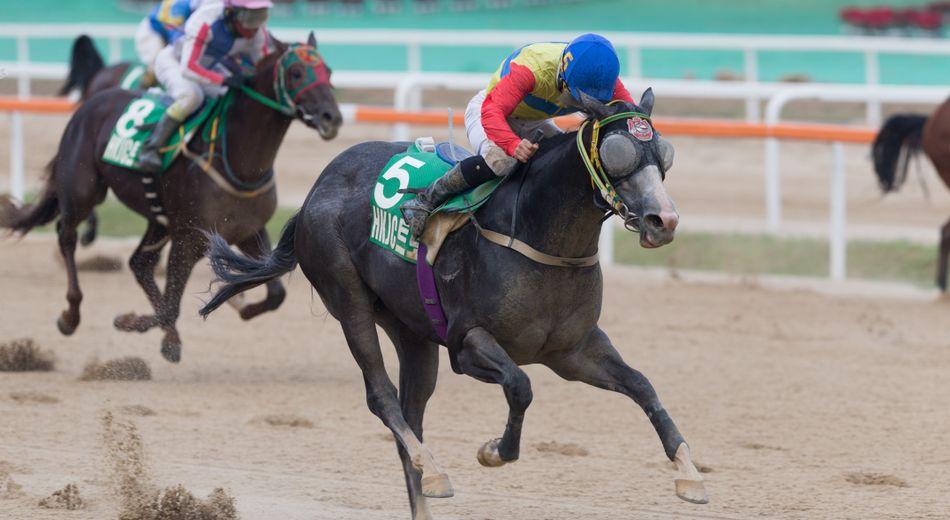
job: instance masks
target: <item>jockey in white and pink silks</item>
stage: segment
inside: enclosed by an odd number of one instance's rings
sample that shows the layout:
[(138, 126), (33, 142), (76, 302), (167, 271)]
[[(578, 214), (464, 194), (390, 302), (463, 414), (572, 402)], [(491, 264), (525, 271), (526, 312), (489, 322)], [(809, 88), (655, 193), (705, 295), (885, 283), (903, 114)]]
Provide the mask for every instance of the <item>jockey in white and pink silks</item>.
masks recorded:
[(155, 173), (161, 170), (162, 163), (160, 149), (184, 121), (201, 106), (206, 97), (218, 97), (231, 88), (238, 88), (246, 79), (234, 64), (254, 66), (271, 51), (266, 23), (272, 4), (271, 0), (226, 0), (222, 2), (203, 5), (189, 17), (184, 27), (184, 35), (160, 52), (156, 58), (155, 69), (158, 81), (175, 101), (167, 110), (150, 137), (143, 146), (138, 160), (143, 170)]
[(135, 36), (135, 49), (139, 59), (150, 71), (154, 71), (154, 63), (157, 56), (166, 46), (175, 42), (183, 33), (184, 26), (188, 18), (203, 5), (212, 4), (220, 4), (224, 0), (162, 0), (138, 26)]

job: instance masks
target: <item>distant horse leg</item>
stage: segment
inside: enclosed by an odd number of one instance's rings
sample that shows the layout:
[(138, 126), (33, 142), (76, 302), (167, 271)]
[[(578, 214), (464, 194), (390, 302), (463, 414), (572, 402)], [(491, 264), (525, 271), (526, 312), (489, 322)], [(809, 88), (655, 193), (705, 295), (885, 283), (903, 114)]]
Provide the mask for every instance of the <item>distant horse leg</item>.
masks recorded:
[(145, 332), (160, 324), (156, 314), (162, 303), (162, 294), (155, 280), (155, 268), (161, 256), (161, 252), (168, 240), (168, 229), (157, 223), (150, 221), (143, 237), (129, 261), (129, 266), (137, 281), (144, 291), (148, 298), (154, 313), (150, 315), (138, 315), (134, 313), (129, 313), (117, 316), (114, 321), (114, 325), (118, 330), (130, 332)]
[(488, 442), (480, 448), (477, 458), (482, 465), (488, 467), (496, 467), (519, 459), (521, 434), (525, 411), (531, 403), (533, 396), (529, 378), (511, 359), (490, 333), (481, 328), (474, 328), (468, 332), (463, 341), (463, 346), (457, 357), (460, 370), (467, 375), (484, 382), (499, 384), (502, 386), (509, 405), (509, 417), (503, 437)]
[(79, 309), (83, 296), (78, 283), (78, 277), (75, 259), (75, 252), (78, 239), (76, 225), (68, 215), (64, 215), (57, 224), (58, 241), (61, 253), (63, 257), (67, 273), (68, 281), (67, 300), (69, 304), (69, 308), (61, 313), (57, 321), (57, 325), (60, 332), (65, 335), (71, 335), (79, 325), (80, 319), (80, 313)]
[(942, 292), (946, 292), (948, 287), (948, 262), (950, 262), (950, 220), (948, 220), (942, 228), (940, 241), (938, 262), (937, 285)]
[(560, 352), (545, 358), (542, 362), (566, 380), (584, 382), (597, 387), (621, 393), (631, 398), (644, 410), (658, 434), (668, 458), (676, 464), (679, 474), (675, 481), (677, 497), (692, 503), (707, 503), (708, 499), (701, 477), (691, 460), (688, 446), (666, 411), (661, 404), (653, 387), (645, 376), (626, 364), (603, 331), (597, 328), (578, 348), (565, 352)]
[(86, 247), (92, 244), (95, 240), (97, 236), (98, 222), (98, 217), (94, 211), (89, 214), (86, 220), (86, 228), (79, 240), (82, 246)]
[(201, 245), (202, 237), (191, 234), (184, 237), (173, 239), (168, 261), (166, 286), (161, 304), (157, 313), (159, 324), (165, 333), (162, 343), (161, 353), (168, 361), (176, 363), (180, 361), (181, 353), (181, 340), (175, 325), (179, 316), (181, 299), (186, 285), (194, 266), (203, 255)]
[[(435, 388), (439, 362), (437, 345), (415, 335), (402, 325), (398, 324), (393, 326), (383, 326), (396, 347), (400, 362), (399, 385), (399, 398), (403, 416), (418, 439), (423, 442), (423, 419), (426, 405)], [(398, 452), (403, 464), (413, 520), (428, 520), (432, 519), (422, 487), (422, 473), (412, 464), (412, 460), (401, 443), (396, 442)]]
[[(244, 303), (240, 295), (228, 301), (238, 310), (242, 320), (249, 320), (266, 312), (276, 310), (283, 302), (286, 296), (286, 291), (279, 278), (270, 281), (266, 283), (267, 293), (265, 299), (260, 302), (249, 304)], [(272, 246), (266, 228), (261, 228), (255, 235), (237, 244), (238, 248), (251, 258), (259, 258), (270, 252)]]

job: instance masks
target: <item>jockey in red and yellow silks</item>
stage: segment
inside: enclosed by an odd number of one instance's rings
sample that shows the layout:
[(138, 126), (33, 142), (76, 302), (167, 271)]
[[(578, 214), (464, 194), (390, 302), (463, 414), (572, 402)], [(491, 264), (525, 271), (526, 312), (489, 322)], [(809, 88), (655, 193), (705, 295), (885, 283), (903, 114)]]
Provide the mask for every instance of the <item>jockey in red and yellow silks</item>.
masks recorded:
[(600, 35), (585, 34), (568, 43), (537, 43), (524, 46), (505, 59), (491, 79), (488, 86), (471, 100), (465, 114), (466, 133), (476, 155), (462, 161), (415, 198), (404, 203), (401, 208), (414, 236), (418, 239), (424, 230), (428, 215), (451, 196), (486, 182), (497, 175), (507, 175), (515, 161), (527, 162), (539, 147), (525, 138), (540, 128), (548, 136), (560, 132), (552, 118), (577, 111), (583, 95), (605, 102), (616, 100), (634, 102), (619, 78), (619, 59), (611, 43)]
[[(559, 71), (567, 43), (536, 43), (518, 49), (503, 62), (490, 81), (481, 108), (481, 124), (489, 140), (514, 158), (516, 149), (521, 140), (508, 123), (508, 118), (530, 121), (539, 121), (579, 111), (573, 103), (568, 103), (559, 85), (560, 77)], [(632, 98), (620, 79), (616, 77), (609, 100), (616, 99), (633, 102)], [(592, 97), (605, 97), (601, 95)]]

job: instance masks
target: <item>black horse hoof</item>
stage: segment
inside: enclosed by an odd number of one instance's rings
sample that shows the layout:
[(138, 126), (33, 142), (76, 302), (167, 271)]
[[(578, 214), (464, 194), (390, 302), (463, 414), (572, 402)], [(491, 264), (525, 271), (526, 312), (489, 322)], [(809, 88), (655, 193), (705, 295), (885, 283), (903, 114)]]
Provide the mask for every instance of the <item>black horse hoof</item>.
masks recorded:
[(75, 325), (71, 325), (67, 324), (62, 315), (57, 320), (57, 327), (60, 332), (65, 336), (69, 336), (73, 334), (77, 327)]
[(181, 343), (175, 343), (163, 340), (161, 350), (162, 356), (168, 361), (174, 363), (179, 363), (181, 359)]

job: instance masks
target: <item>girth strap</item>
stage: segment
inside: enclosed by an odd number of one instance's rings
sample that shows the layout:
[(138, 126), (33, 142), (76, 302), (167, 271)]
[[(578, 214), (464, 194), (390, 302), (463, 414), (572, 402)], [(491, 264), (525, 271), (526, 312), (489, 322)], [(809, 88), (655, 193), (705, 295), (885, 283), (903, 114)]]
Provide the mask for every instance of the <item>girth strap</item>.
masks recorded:
[(522, 241), (504, 234), (483, 228), (476, 223), (475, 225), (481, 235), (489, 241), (500, 246), (508, 248), (518, 252), (532, 261), (546, 265), (558, 267), (589, 267), (598, 264), (599, 260), (599, 253), (586, 257), (579, 257), (575, 258), (567, 257), (560, 257), (547, 254), (537, 250)]

